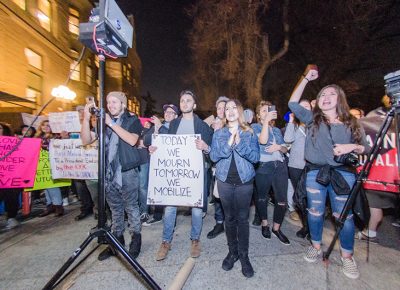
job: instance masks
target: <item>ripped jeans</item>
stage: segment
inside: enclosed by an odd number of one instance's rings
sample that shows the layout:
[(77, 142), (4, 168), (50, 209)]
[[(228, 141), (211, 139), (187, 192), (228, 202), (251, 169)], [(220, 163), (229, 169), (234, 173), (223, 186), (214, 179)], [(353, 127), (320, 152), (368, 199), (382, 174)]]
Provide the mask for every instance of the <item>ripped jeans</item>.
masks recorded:
[[(329, 196), (333, 214), (335, 218), (339, 217), (349, 195), (337, 195), (334, 191), (331, 185), (325, 186), (316, 181), (316, 177), (318, 173), (318, 170), (312, 170), (307, 173), (306, 185), (307, 193), (307, 202), (308, 220), (311, 239), (313, 244), (321, 244), (325, 212), (326, 200), (327, 192)], [(353, 217), (351, 210), (340, 233), (340, 243), (342, 252), (349, 253), (349, 254), (353, 253), (355, 227)], [(351, 188), (355, 182), (356, 178), (353, 173), (344, 171), (339, 171)]]

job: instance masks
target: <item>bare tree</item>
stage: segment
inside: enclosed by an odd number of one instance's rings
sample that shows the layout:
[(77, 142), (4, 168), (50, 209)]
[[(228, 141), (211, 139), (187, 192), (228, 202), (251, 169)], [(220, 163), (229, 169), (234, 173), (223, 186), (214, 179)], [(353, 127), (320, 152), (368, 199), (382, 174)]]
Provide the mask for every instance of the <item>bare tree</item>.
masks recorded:
[(223, 94), (240, 99), (247, 106), (255, 107), (262, 98), (262, 91), (264, 77), (269, 66), (279, 59), (288, 51), (289, 43), (289, 35), (288, 12), (289, 0), (283, 0), (283, 6), (282, 27), (284, 39), (280, 48), (273, 51), (271, 45), (265, 24), (270, 1), (266, 0), (200, 0), (188, 10), (188, 14), (193, 17), (193, 27), (189, 35), (189, 43), (192, 50), (193, 71), (192, 80), (199, 95), (204, 97), (205, 105), (210, 106), (218, 95)]

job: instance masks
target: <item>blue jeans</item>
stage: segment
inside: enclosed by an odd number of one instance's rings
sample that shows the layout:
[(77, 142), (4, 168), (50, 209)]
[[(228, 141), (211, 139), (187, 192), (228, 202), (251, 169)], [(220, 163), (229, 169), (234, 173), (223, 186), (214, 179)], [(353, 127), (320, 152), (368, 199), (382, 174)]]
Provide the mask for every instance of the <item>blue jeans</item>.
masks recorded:
[[(163, 230), (163, 241), (171, 243), (173, 236), (174, 230), (177, 211), (177, 207), (171, 206), (166, 206), (165, 209), (163, 223), (164, 221)], [(202, 216), (203, 208), (194, 208), (193, 206), (192, 210), (192, 223), (190, 237), (191, 240), (199, 240), (202, 228), (203, 222)]]
[(54, 205), (62, 205), (62, 197), (60, 188), (56, 187), (54, 188), (49, 188), (45, 190), (46, 202), (47, 205), (53, 204)]
[(148, 213), (147, 197), (148, 191), (149, 168), (149, 163), (144, 163), (146, 164), (141, 164), (139, 167), (139, 198), (140, 214), (147, 213)]
[[(333, 216), (337, 219), (340, 215), (348, 197), (348, 195), (339, 195), (335, 193), (331, 185), (325, 186), (316, 182), (316, 177), (318, 173), (318, 170), (312, 170), (307, 173), (306, 186), (307, 190), (308, 218), (309, 227), (312, 243), (317, 245), (321, 244), (324, 219), (324, 216), (327, 192), (329, 195)], [(353, 254), (354, 242), (354, 237), (355, 229), (353, 217), (353, 213), (350, 212), (340, 233), (340, 243), (342, 252)], [(351, 188), (355, 182), (356, 177), (353, 173), (344, 171), (339, 171)]]

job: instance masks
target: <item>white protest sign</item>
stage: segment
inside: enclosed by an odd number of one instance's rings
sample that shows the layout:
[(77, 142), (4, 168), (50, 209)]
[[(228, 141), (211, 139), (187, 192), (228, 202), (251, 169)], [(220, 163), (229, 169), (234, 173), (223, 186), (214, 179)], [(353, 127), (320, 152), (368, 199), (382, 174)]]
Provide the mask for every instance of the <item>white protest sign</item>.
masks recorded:
[[(36, 117), (37, 116), (26, 113), (21, 113), (22, 118), (24, 126), (25, 125), (31, 125), (33, 121)], [(33, 126), (36, 130), (37, 129), (41, 122), (48, 119), (48, 117), (46, 116), (38, 116), (37, 120), (33, 123), (32, 128)]]
[(81, 130), (81, 125), (79, 119), (79, 113), (76, 111), (70, 111), (66, 112), (54, 113), (49, 113), (49, 124), (53, 133), (60, 133), (61, 131), (72, 132), (80, 132)]
[(154, 134), (152, 137), (152, 145), (158, 148), (151, 156), (150, 163), (148, 193), (148, 205), (165, 205), (178, 206), (203, 207), (204, 169), (202, 151), (197, 149), (195, 145), (195, 140), (201, 137), (198, 135), (180, 135)]
[(93, 144), (83, 147), (81, 139), (52, 139), (50, 142), (49, 151), (50, 165), (51, 163), (52, 179), (98, 179), (98, 146), (97, 142)]

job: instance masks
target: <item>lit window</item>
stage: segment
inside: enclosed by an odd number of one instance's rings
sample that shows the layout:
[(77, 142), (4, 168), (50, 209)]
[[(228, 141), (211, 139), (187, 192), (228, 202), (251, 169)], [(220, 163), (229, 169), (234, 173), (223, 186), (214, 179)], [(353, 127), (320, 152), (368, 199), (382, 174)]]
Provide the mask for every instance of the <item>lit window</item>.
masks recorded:
[(50, 11), (51, 6), (49, 1), (47, 0), (38, 0), (38, 7), (37, 16), (39, 20), (41, 26), (47, 30), (50, 31)]
[(92, 84), (92, 69), (90, 65), (87, 65), (86, 68), (86, 82), (90, 87)]
[(26, 8), (26, 0), (13, 0), (14, 3), (18, 5), (21, 9), (25, 10)]
[(31, 101), (37, 102), (39, 101), (42, 94), (42, 77), (32, 72), (28, 72), (27, 83), (26, 94), (26, 98)]
[(79, 11), (75, 10), (77, 9), (69, 8), (69, 30), (72, 34), (79, 35)]
[(73, 61), (70, 66), (70, 71), (72, 72), (71, 75), (71, 79), (73, 80), (80, 81), (80, 65), (76, 62), (78, 61)]
[(37, 100), (39, 100), (41, 96), (41, 92), (38, 91), (29, 87), (27, 88), (26, 89), (26, 98), (30, 101), (37, 102)]
[(30, 65), (40, 70), (42, 70), (42, 56), (41, 56), (35, 52), (28, 48), (25, 48), (24, 51), (29, 64)]
[(132, 65), (128, 64), (128, 68), (126, 72), (126, 78), (129, 82), (130, 81), (131, 75), (131, 66)]

